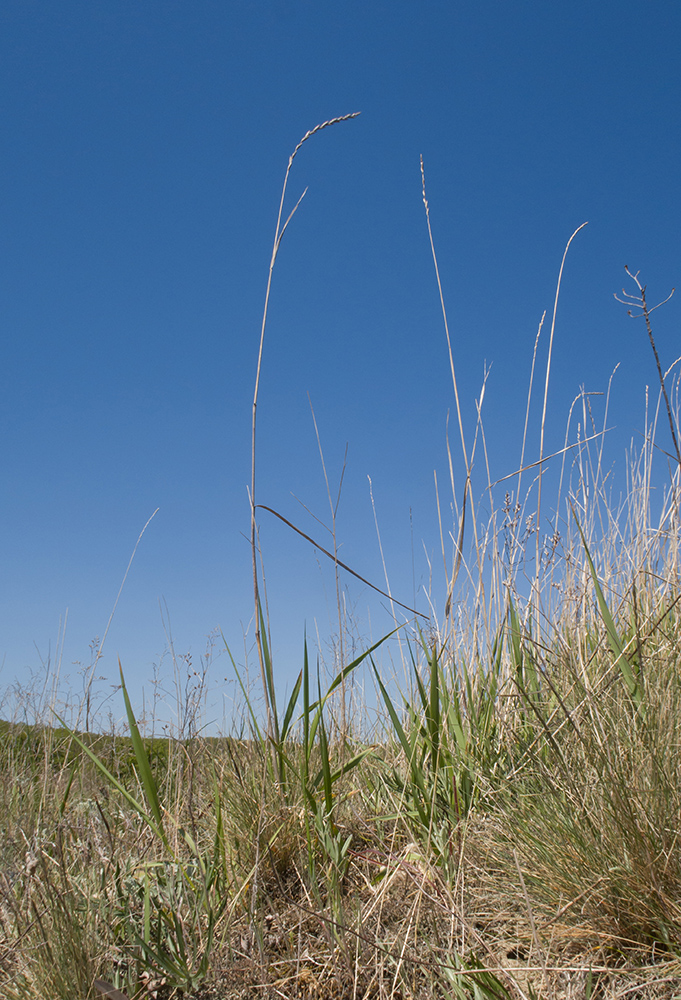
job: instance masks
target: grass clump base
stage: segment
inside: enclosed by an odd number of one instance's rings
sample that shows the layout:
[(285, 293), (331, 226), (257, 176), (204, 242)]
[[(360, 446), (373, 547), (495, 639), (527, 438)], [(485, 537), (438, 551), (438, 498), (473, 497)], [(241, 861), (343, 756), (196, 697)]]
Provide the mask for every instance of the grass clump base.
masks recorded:
[[(129, 737), (79, 734), (68, 729), (4, 723), (0, 735), (0, 793), (3, 816), (0, 912), (0, 995), (5, 999), (101, 997), (105, 982), (127, 996), (222, 998), (270, 997), (519, 998), (672, 998), (681, 993), (681, 693), (676, 472), (654, 527), (634, 469), (628, 502), (608, 521), (597, 490), (593, 507), (567, 506), (560, 547), (545, 571), (542, 628), (537, 628), (537, 592), (507, 591), (506, 613), (494, 623), (495, 596), (471, 609), (455, 590), (448, 625), (412, 635), (403, 695), (384, 679), (376, 661), (382, 646), (352, 661), (314, 698), (306, 648), (298, 682), (277, 724), (278, 744), (259, 726), (255, 705), (244, 704), (251, 726), (238, 737), (152, 740), (142, 737), (126, 694)], [(341, 679), (365, 667), (375, 678), (380, 711), (370, 739), (340, 729)], [(493, 551), (507, 566), (509, 515), (502, 511)], [(597, 524), (616, 525), (618, 543), (596, 531)]]

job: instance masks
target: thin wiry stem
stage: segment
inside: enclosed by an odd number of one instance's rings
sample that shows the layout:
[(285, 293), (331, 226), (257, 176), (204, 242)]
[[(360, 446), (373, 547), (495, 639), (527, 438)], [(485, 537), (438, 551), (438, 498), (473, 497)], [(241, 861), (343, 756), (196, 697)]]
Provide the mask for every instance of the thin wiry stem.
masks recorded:
[(670, 403), (666, 388), (665, 376), (662, 371), (659, 357), (652, 331), (650, 320), (651, 313), (669, 301), (674, 293), (674, 287), (666, 299), (651, 308), (647, 306), (646, 295), (646, 286), (641, 284), (638, 278), (639, 271), (633, 274), (626, 265), (624, 270), (635, 282), (640, 292), (639, 296), (631, 296), (623, 290), (624, 300), (615, 294), (615, 299), (626, 305), (633, 304), (642, 311), (635, 317), (630, 308), (627, 313), (633, 318), (644, 318), (649, 339), (654, 355), (662, 394), (664, 399), (672, 438), (678, 463), (681, 468), (681, 451), (678, 440)]
[(282, 217), (288, 181), (293, 162), (302, 145), (316, 133), (332, 125), (357, 117), (360, 111), (323, 122), (307, 132), (296, 146), (289, 158), (282, 189), (266, 289), (262, 320), (252, 409), (251, 464), (250, 498), (251, 516), (251, 546), (254, 596), (255, 635), (266, 707), (269, 736), (278, 741), (276, 705), (272, 704), (274, 696), (274, 686), (267, 681), (267, 672), (260, 628), (260, 599), (257, 562), (256, 497), (256, 419), (265, 333), (273, 272), (282, 238), (287, 227), (305, 195), (305, 190), (282, 226)]
[(465, 441), (459, 396), (447, 316), (436, 253), (432, 233), (429, 210), (429, 205), (426, 195), (424, 165), (422, 155), (420, 161), (421, 169), (423, 201), (425, 210), (430, 243), (443, 316), (449, 356), (450, 367), (455, 398), (464, 462), (468, 473), (469, 466)]
[(258, 504), (257, 509), (265, 510), (272, 514), (311, 544), (316, 549), (334, 562), (338, 566), (375, 591), (406, 610), (413, 614), (427, 619), (428, 616), (398, 601), (389, 593), (382, 590), (367, 580), (338, 558), (335, 554), (326, 549), (277, 511), (266, 505)]
[(546, 310), (544, 310), (538, 328), (535, 340), (531, 368), (527, 399), (525, 419), (521, 451), (521, 455), (518, 475), (517, 498), (520, 498), (521, 488), (521, 479), (524, 468), (524, 460), (526, 445), (533, 385), (538, 345), (546, 315)]
[(103, 654), (103, 648), (114, 617), (123, 590), (140, 542), (148, 527), (160, 508), (156, 508), (146, 522), (138, 537), (129, 560), (102, 638), (97, 648), (94, 660), (89, 670), (85, 692), (85, 705), (86, 709), (85, 728), (89, 731), (90, 719), (91, 688), (93, 684), (96, 667)]
[(585, 222), (574, 231), (567, 243), (562, 259), (557, 282), (549, 341), (545, 380), (545, 386), (540, 434), (539, 469), (536, 524), (535, 576), (536, 604), (536, 622), (539, 622), (539, 585), (540, 563), (540, 524), (541, 510), (544, 442), (548, 392), (558, 301), (565, 261), (571, 244), (575, 236), (589, 223)]
[(430, 244), (434, 265), (447, 342), (451, 374), (455, 398), (462, 450), (466, 472), (463, 500), (459, 531), (457, 556), (450, 583), (445, 606), (445, 619), (449, 616), (455, 581), (461, 565), (467, 496), (470, 489), (471, 465), (468, 460), (459, 395), (447, 316), (431, 225), (428, 200), (426, 195), (425, 176), (423, 157), (421, 156), (420, 161), (422, 184), (422, 193)]
[[(333, 550), (335, 570), (336, 601), (337, 605), (339, 635), (338, 646), (338, 660), (337, 669), (341, 672), (345, 664), (344, 633), (344, 621), (342, 608), (337, 535), (337, 515), (347, 463), (348, 444), (346, 443), (345, 451), (336, 500), (334, 504), (331, 493), (321, 440), (314, 410), (309, 392), (308, 399), (311, 411), (314, 427), (331, 514), (331, 532), (333, 540)], [(347, 737), (346, 696), (346, 680), (344, 674), (341, 684), (341, 728), (343, 742)]]

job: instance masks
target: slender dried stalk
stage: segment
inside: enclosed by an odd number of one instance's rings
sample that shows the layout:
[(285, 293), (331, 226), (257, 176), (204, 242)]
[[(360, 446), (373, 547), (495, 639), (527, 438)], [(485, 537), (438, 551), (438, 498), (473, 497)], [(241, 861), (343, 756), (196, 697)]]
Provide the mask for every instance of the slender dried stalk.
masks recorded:
[[(457, 553), (445, 605), (445, 618), (449, 617), (454, 586), (461, 565), (466, 513), (466, 507), (470, 484), (472, 459), (469, 463), (464, 433), (460, 402), (447, 315), (442, 288), (439, 269), (432, 232), (428, 200), (426, 194), (424, 163), (422, 155), (420, 159), (422, 186), (422, 193), (430, 242), (446, 336), (452, 381), (454, 392), (461, 443), (466, 475), (457, 544)], [(454, 484), (452, 478), (452, 488), (454, 493)]]
[(289, 158), (282, 189), (267, 283), (261, 328), (252, 410), (251, 471), (250, 497), (251, 515), (251, 545), (254, 599), (255, 635), (267, 716), (268, 735), (278, 743), (278, 726), (272, 678), (267, 676), (271, 666), (264, 652), (260, 623), (261, 607), (257, 563), (256, 490), (256, 420), (265, 333), (273, 272), (283, 235), (306, 193), (306, 188), (282, 226), (282, 218), (285, 198), (290, 173), (295, 157), (305, 142), (318, 132), (332, 125), (357, 117), (360, 111), (323, 122), (307, 132), (296, 146)]
[(681, 466), (681, 454), (670, 402), (666, 388), (665, 380), (651, 327), (650, 314), (662, 305), (669, 301), (674, 293), (674, 287), (666, 299), (651, 308), (647, 306), (646, 293), (647, 286), (641, 284), (638, 278), (639, 271), (633, 274), (626, 265), (625, 272), (633, 279), (637, 286), (640, 294), (636, 297), (622, 290), (624, 298), (620, 298), (616, 293), (614, 296), (616, 300), (628, 306), (634, 305), (642, 311), (636, 316), (629, 308), (627, 314), (633, 318), (644, 318), (649, 339), (654, 355), (662, 394), (664, 399), (673, 443), (680, 468)]
[(556, 289), (550, 334), (546, 369), (544, 395), (540, 434), (539, 468), (536, 521), (535, 582), (535, 592), (536, 608), (535, 621), (538, 625), (540, 616), (539, 601), (540, 547), (540, 527), (542, 488), (542, 466), (543, 460), (545, 427), (550, 373), (558, 303), (563, 272), (568, 251), (574, 238), (588, 223), (584, 222), (574, 231), (566, 245), (559, 272)]

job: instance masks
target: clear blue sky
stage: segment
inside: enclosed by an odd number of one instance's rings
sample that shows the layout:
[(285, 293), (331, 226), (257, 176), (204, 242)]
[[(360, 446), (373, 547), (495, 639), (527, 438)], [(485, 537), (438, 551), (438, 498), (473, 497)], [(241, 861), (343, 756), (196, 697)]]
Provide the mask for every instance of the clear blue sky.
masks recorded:
[[(492, 365), (484, 406), (490, 461), (499, 477), (517, 468), (532, 347), (541, 312), (551, 307), (562, 251), (573, 229), (588, 219), (568, 258), (556, 333), (546, 450), (562, 446), (567, 410), (578, 389), (604, 390), (614, 365), (611, 458), (623, 467), (623, 448), (643, 425), (644, 388), (656, 380), (645, 332), (611, 297), (625, 283), (624, 265), (641, 269), (653, 299), (664, 297), (680, 277), (681, 7), (674, 3), (406, 0), (330, 3), (319, 0), (59, 0), (5, 0), (0, 11), (0, 302), (1, 524), (0, 684), (6, 687), (55, 655), (60, 621), (68, 610), (62, 669), (76, 688), (94, 636), (102, 636), (136, 538), (155, 507), (160, 509), (140, 545), (99, 663), (102, 690), (115, 681), (119, 654), (136, 696), (158, 662), (169, 686), (172, 675), (158, 601), (166, 601), (177, 652), (200, 657), (210, 632), (220, 626), (241, 662), (251, 607), (249, 548), (250, 409), (262, 306), (281, 183), (289, 154), (306, 130), (331, 117), (361, 110), (361, 117), (318, 134), (299, 153), (290, 182), (290, 205), (307, 185), (310, 189), (283, 242), (274, 278), (260, 398), (258, 497), (322, 540), (325, 534), (291, 494), (325, 520), (328, 510), (307, 393), (313, 402), (330, 476), (337, 481), (348, 441), (348, 463), (339, 515), (340, 557), (380, 586), (383, 578), (366, 476), (370, 475), (394, 594), (427, 610), (420, 587), (429, 580), (423, 545), (439, 563), (433, 469), (446, 481), (445, 419), (454, 400), (421, 197), (419, 155), (425, 160), (433, 226), (450, 320), (465, 419), (471, 432), (485, 363)], [(283, 689), (299, 669), (304, 626), (326, 638), (334, 628), (333, 580), (311, 548), (264, 514), (261, 520), (277, 671)], [(389, 622), (365, 587), (347, 580), (362, 634), (376, 636)], [(668, 364), (679, 354), (679, 301), (657, 313), (658, 347)], [(234, 690), (224, 656), (210, 674), (215, 699)], [(432, 595), (441, 610), (446, 589), (440, 572)]]

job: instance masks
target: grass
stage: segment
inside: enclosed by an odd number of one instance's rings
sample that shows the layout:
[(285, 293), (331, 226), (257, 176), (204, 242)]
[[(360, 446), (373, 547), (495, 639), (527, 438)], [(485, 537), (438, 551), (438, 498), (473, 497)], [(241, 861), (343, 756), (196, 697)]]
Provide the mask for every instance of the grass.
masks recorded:
[[(600, 434), (586, 393), (577, 397), (582, 435), (551, 460), (562, 468), (548, 532), (536, 513), (549, 505), (542, 430), (542, 462), (519, 472), (511, 482), (484, 484), (485, 507), (473, 504), (475, 455), (486, 448), (480, 410), (471, 440), (458, 413), (466, 483), (458, 493), (452, 480), (453, 550), (442, 547), (448, 582), (441, 620), (396, 619), (406, 664), (404, 677), (386, 679), (377, 660), (390, 635), (351, 660), (341, 647), (335, 675), (323, 683), (303, 644), (298, 678), (287, 704), (278, 709), (257, 540), (255, 458), (257, 383), (253, 407), (252, 526), (255, 616), (265, 715), (244, 683), (235, 737), (202, 738), (197, 697), (188, 692), (183, 729), (190, 737), (144, 738), (121, 678), (128, 735), (97, 734), (54, 723), (0, 723), (0, 996), (3, 1000), (170, 997), (445, 998), (483, 1000), (666, 998), (681, 996), (681, 609), (679, 531), (678, 399), (657, 355), (645, 287), (634, 277), (636, 305), (655, 353), (661, 393), (638, 454), (630, 454), (625, 499), (613, 502)], [(360, 669), (373, 678), (379, 707), (368, 732), (361, 706), (352, 713), (346, 683)], [(662, 407), (674, 452), (661, 456), (657, 420)], [(272, 259), (273, 268), (283, 235), (284, 188)], [(72, 705), (69, 718), (89, 718), (93, 692), (86, 686), (87, 712)], [(340, 571), (335, 534), (328, 554)], [(267, 308), (260, 341), (259, 377)]]

